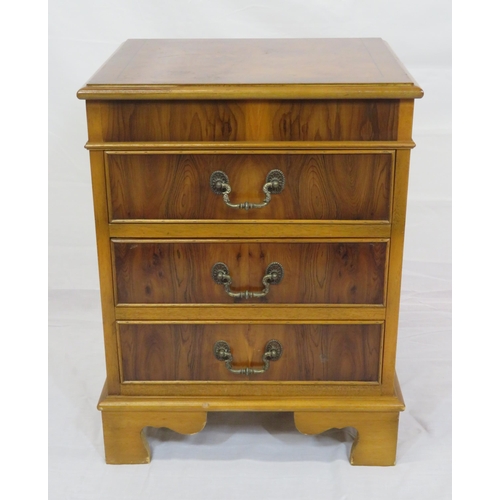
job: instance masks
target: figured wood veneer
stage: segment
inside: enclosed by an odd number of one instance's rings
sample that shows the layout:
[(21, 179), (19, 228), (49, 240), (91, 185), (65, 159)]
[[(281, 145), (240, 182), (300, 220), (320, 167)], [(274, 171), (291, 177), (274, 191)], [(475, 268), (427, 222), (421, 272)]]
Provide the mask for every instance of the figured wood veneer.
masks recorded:
[(233, 98), (266, 99), (290, 97), (312, 99), (325, 98), (335, 99), (376, 97), (390, 98), (417, 98), (422, 96), (422, 91), (383, 40), (376, 38), (314, 39), (193, 40), (127, 40), (77, 95), (83, 99), (199, 99)]
[[(387, 154), (186, 154), (107, 154), (110, 198), (110, 216), (112, 220), (144, 219), (256, 219), (389, 220), (393, 155)], [(285, 175), (285, 189), (280, 193), (272, 196), (271, 202), (265, 208), (248, 210), (234, 209), (226, 206), (221, 196), (216, 195), (210, 187), (210, 175), (215, 171), (222, 170), (227, 174), (232, 190), (230, 197), (231, 203), (260, 203), (264, 197), (262, 190), (267, 174), (274, 169), (280, 169)]]
[(398, 101), (372, 100), (323, 100), (303, 101), (299, 100), (251, 101), (228, 100), (221, 101), (104, 101), (99, 103), (102, 139), (109, 142), (132, 141), (329, 141), (389, 141), (397, 139), (398, 119)]
[[(350, 243), (346, 242), (316, 243), (300, 243), (198, 242), (143, 242), (139, 240), (122, 242), (118, 240), (113, 242), (115, 270), (116, 298), (118, 304), (205, 303), (233, 304), (239, 302), (249, 303), (330, 304), (382, 304), (384, 300), (387, 242)], [(227, 265), (233, 281), (231, 289), (235, 291), (258, 291), (262, 289), (262, 279), (269, 264), (276, 261), (284, 267), (284, 278), (280, 284), (272, 285), (268, 296), (248, 300), (234, 299), (226, 294), (223, 286), (215, 283), (212, 278), (211, 269), (215, 263), (222, 262)]]
[[(125, 41), (120, 48), (87, 83), (93, 86), (98, 85), (179, 84), (184, 85), (205, 84), (288, 84), (341, 83), (358, 84), (389, 83), (412, 84), (413, 80), (398, 60), (391, 53), (386, 43), (378, 38), (293, 39), (191, 39), (135, 39)], [(190, 70), (186, 70), (187, 62)]]
[[(376, 382), (379, 377), (379, 369), (381, 338), (381, 324), (348, 325), (322, 324), (309, 325), (261, 324), (143, 324), (125, 323), (118, 326), (123, 381), (170, 381), (174, 380), (247, 381), (355, 381)], [(233, 374), (226, 369), (224, 363), (216, 359), (213, 353), (213, 346), (219, 340), (226, 340), (231, 348), (234, 369), (263, 366), (262, 358), (266, 344), (271, 339), (277, 339), (283, 346), (283, 354), (279, 360), (271, 362), (269, 370), (263, 374), (247, 376)]]

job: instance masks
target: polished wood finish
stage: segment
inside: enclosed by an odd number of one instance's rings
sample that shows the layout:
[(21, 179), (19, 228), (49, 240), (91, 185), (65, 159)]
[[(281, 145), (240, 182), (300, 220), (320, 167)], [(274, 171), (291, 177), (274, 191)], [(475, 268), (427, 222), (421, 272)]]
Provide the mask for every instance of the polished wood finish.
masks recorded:
[[(92, 185), (96, 231), (96, 238), (99, 267), (100, 288), (106, 362), (106, 369), (108, 381), (108, 393), (113, 394), (120, 394), (118, 367), (118, 355), (116, 349), (116, 331), (114, 327), (115, 318), (114, 295), (112, 276), (112, 262), (109, 229), (107, 222), (106, 189), (104, 162), (104, 154), (100, 151), (90, 151)], [(94, 125), (93, 116), (89, 116), (89, 127)]]
[[(368, 242), (360, 243), (344, 242), (306, 243), (266, 242), (254, 243), (246, 241), (230, 242), (215, 241), (206, 243), (201, 240), (193, 242), (144, 242), (140, 240), (124, 241), (115, 240), (112, 244), (113, 249), (117, 304), (141, 304), (184, 303), (189, 304), (212, 303), (232, 304), (243, 301), (247, 302), (277, 304), (281, 303), (328, 304), (383, 304), (385, 296), (385, 276), (387, 249), (387, 242)], [(284, 276), (281, 283), (271, 286), (268, 295), (262, 298), (236, 299), (229, 296), (222, 285), (217, 284), (212, 277), (212, 266), (220, 261), (227, 265), (232, 281), (231, 290), (237, 292), (248, 290), (254, 293), (263, 289), (262, 279), (266, 274), (266, 267), (273, 262), (278, 262), (283, 266)]]
[[(147, 219), (292, 219), (389, 220), (393, 156), (389, 154), (316, 154), (312, 155), (292, 154), (226, 154), (220, 155), (202, 154), (198, 155), (160, 154), (107, 154), (110, 197), (110, 220)], [(265, 208), (245, 210), (228, 207), (220, 196), (213, 192), (210, 186), (210, 175), (216, 171), (222, 171), (228, 176), (232, 191), (230, 195), (231, 202), (237, 204), (245, 202), (260, 203), (264, 198), (263, 189), (268, 173), (275, 169), (282, 171), (285, 178), (285, 187), (281, 193), (273, 195), (269, 204)]]
[[(183, 380), (239, 381), (243, 378), (253, 382), (268, 380), (351, 381), (377, 382), (379, 378), (380, 350), (382, 337), (381, 324), (343, 325), (327, 324), (304, 325), (228, 324), (221, 325), (201, 324), (160, 324), (127, 323), (119, 325), (118, 339), (121, 355), (122, 381), (160, 381)], [(232, 373), (226, 369), (225, 364), (214, 357), (213, 348), (216, 341), (223, 340), (230, 344), (234, 369), (263, 367), (262, 358), (267, 342), (273, 339), (279, 341), (283, 347), (282, 357), (278, 360), (271, 362), (269, 370), (264, 373), (247, 376)]]
[[(406, 203), (412, 135), (414, 99), (422, 96), (422, 91), (384, 42), (378, 39), (340, 40), (143, 40), (126, 42), (77, 95), (86, 101), (104, 331), (107, 379), (101, 402), (107, 463), (145, 463), (151, 457), (141, 434), (145, 426), (164, 426), (185, 434), (202, 430), (208, 411), (293, 411), (297, 428), (305, 434), (317, 434), (333, 427), (354, 426), (359, 434), (351, 452), (351, 464), (386, 465), (394, 464), (399, 412), (404, 409), (395, 370)], [(224, 170), (230, 178), (232, 202), (262, 202), (262, 184), (272, 167), (285, 171), (285, 190), (261, 210), (240, 211), (227, 208), (207, 184), (212, 170)], [(273, 337), (284, 344), (284, 355), (262, 375), (234, 376), (213, 356), (213, 342), (220, 339), (230, 342), (236, 366), (260, 366), (264, 344)], [(285, 278), (262, 299), (232, 299), (211, 278), (211, 266), (221, 260), (228, 265), (234, 291), (259, 291), (267, 264), (277, 260), (284, 266)]]
[(352, 305), (353, 306), (339, 305), (334, 307), (330, 304), (303, 304), (299, 307), (294, 304), (262, 304), (239, 302), (232, 304), (181, 304), (149, 305), (145, 304), (129, 305), (118, 305), (115, 311), (116, 320), (165, 320), (180, 321), (187, 320), (212, 321), (222, 317), (228, 320), (242, 320), (253, 321), (257, 318), (262, 320), (291, 321), (303, 321), (307, 320), (317, 322), (325, 320), (353, 321), (382, 320), (386, 319), (386, 311), (384, 306)]
[(337, 412), (316, 412), (295, 412), (294, 416), (296, 428), (302, 433), (308, 435), (318, 434), (333, 428), (355, 427), (357, 434), (351, 449), (350, 458), (350, 464), (355, 465), (390, 466), (395, 465), (399, 416), (399, 411), (393, 412), (371, 413)]
[(333, 153), (338, 151), (348, 153), (360, 153), (364, 150), (373, 153), (390, 153), (395, 150), (402, 149), (410, 149), (415, 147), (415, 143), (410, 139), (409, 140), (383, 141), (301, 141), (299, 149), (295, 141), (236, 141), (228, 142), (222, 141), (200, 142), (188, 141), (184, 142), (178, 141), (174, 142), (156, 141), (130, 142), (110, 142), (88, 141), (85, 146), (88, 150), (105, 150), (109, 152), (125, 152), (132, 151), (145, 153), (158, 152), (168, 152), (177, 153), (187, 150), (200, 153), (209, 152), (216, 154), (243, 153), (261, 153), (270, 150), (277, 152), (281, 151), (287, 154), (293, 154), (308, 153), (312, 151), (319, 153)]
[(326, 39), (182, 40), (127, 40), (78, 93), (81, 99), (111, 98), (123, 100), (129, 98), (156, 99), (251, 98), (285, 98), (292, 95), (298, 98), (358, 98), (368, 94), (377, 97), (415, 98), (422, 96), (422, 91), (385, 42), (378, 38), (352, 39)]
[(193, 434), (202, 430), (206, 424), (206, 413), (200, 412), (150, 412), (129, 414), (121, 412), (106, 412), (102, 412), (103, 434), (105, 446), (106, 462), (110, 464), (142, 464), (149, 463), (151, 454), (149, 445), (144, 435), (144, 428), (148, 426), (169, 428), (180, 434)]
[(151, 457), (148, 443), (142, 431), (146, 426), (167, 427), (183, 434), (191, 434), (202, 430), (205, 424), (208, 411), (283, 411), (294, 412), (295, 425), (299, 431), (306, 435), (322, 433), (332, 428), (355, 427), (357, 435), (351, 449), (350, 462), (354, 465), (373, 465), (382, 466), (394, 464), (396, 451), (398, 417), (404, 406), (397, 380), (395, 388), (390, 396), (370, 396), (315, 398), (302, 397), (260, 398), (197, 397), (171, 398), (108, 396), (105, 385), (98, 408), (102, 411), (106, 456), (106, 462), (114, 464), (139, 463), (149, 463)]
[[(405, 407), (398, 381), (396, 376), (394, 388), (390, 395), (381, 395), (373, 391), (366, 393), (368, 384), (357, 384), (347, 386), (352, 390), (350, 394), (345, 393), (340, 397), (334, 397), (330, 394), (317, 395), (312, 397), (305, 393), (283, 394), (279, 397), (258, 397), (240, 394), (236, 397), (227, 397), (225, 392), (221, 391), (216, 396), (202, 392), (194, 396), (184, 395), (181, 399), (177, 395), (173, 397), (158, 397), (148, 394), (109, 395), (105, 382), (97, 408), (102, 411), (123, 412), (139, 412), (162, 411), (174, 412), (217, 411), (268, 411), (285, 412), (308, 411), (349, 412), (397, 412), (404, 411)], [(304, 382), (294, 387), (303, 387), (309, 391), (314, 387), (322, 387), (322, 384)], [(124, 389), (128, 389), (138, 386), (142, 392), (150, 389), (152, 385), (147, 386), (143, 384), (125, 384)], [(282, 390), (295, 385), (283, 382), (278, 385)], [(205, 387), (209, 388), (215, 384), (205, 381)], [(264, 382), (258, 386), (263, 388), (272, 384)], [(328, 384), (329, 387), (340, 387), (340, 384)], [(242, 382), (240, 386), (249, 387), (248, 382)], [(183, 383), (178, 386), (183, 387), (194, 384)], [(217, 384), (225, 389), (230, 385)], [(236, 382), (230, 386), (238, 386)]]
[(180, 219), (161, 222), (132, 221), (128, 222), (116, 222), (109, 225), (109, 233), (112, 238), (128, 239), (133, 238), (170, 238), (175, 239), (190, 238), (250, 238), (263, 239), (272, 234), (274, 238), (292, 238), (296, 239), (327, 238), (365, 238), (372, 239), (389, 238), (391, 233), (391, 225), (387, 222), (371, 222), (366, 220), (356, 221), (338, 221), (284, 220), (275, 221), (261, 220), (256, 224), (257, 220), (184, 220)]
[(169, 85), (141, 85), (116, 86), (110, 85), (87, 86), (79, 90), (77, 96), (81, 99), (100, 101), (118, 100), (122, 101), (131, 100), (213, 100), (242, 99), (251, 100), (274, 99), (357, 99), (411, 99), (423, 97), (423, 91), (417, 86), (405, 84), (361, 84), (357, 85), (343, 84), (302, 84), (280, 85), (271, 84), (253, 85), (240, 84), (236, 85), (189, 85), (185, 86)]
[[(384, 350), (384, 379), (389, 384), (394, 384), (396, 374), (395, 369), (395, 364), (399, 316), (400, 294), (402, 276), (404, 233), (406, 217), (407, 193), (408, 189), (409, 173), (410, 151), (398, 151), (396, 159), (396, 170), (394, 186), (395, 194), (393, 208), (393, 222), (391, 226), (391, 246), (389, 256), (389, 267), (386, 326), (388, 334)], [(386, 394), (390, 392), (387, 384), (382, 391)]]
[(234, 141), (392, 141), (397, 139), (398, 121), (398, 101), (374, 100), (326, 100), (304, 101), (300, 100), (270, 101), (231, 100), (227, 101), (105, 101), (97, 104), (101, 118), (103, 140), (114, 142), (163, 141), (209, 142)]
[[(97, 73), (89, 80), (88, 85), (179, 84), (216, 84), (347, 83), (351, 84), (370, 83), (414, 83), (407, 71), (391, 53), (384, 41), (376, 38), (358, 39), (236, 39), (228, 40), (206, 39), (192, 40), (172, 39), (127, 40)], [(186, 73), (186, 60), (189, 60), (190, 71)]]

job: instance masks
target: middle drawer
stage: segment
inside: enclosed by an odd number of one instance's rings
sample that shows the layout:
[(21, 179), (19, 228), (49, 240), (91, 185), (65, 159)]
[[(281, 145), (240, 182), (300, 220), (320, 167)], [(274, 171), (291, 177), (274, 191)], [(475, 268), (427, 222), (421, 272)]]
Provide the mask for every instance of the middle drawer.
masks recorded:
[(383, 305), (385, 301), (388, 249), (389, 241), (380, 239), (360, 242), (350, 240), (340, 241), (302, 242), (239, 240), (210, 241), (204, 240), (189, 241), (137, 240), (112, 240), (113, 268), (115, 288), (115, 301), (117, 305), (136, 304), (227, 304), (248, 302), (278, 304), (360, 304)]

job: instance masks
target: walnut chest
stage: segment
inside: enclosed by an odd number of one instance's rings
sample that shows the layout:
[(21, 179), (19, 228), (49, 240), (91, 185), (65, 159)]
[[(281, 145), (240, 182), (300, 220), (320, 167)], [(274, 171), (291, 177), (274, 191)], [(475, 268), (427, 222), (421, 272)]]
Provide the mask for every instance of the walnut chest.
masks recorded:
[(167, 427), (186, 435), (202, 430), (210, 411), (292, 411), (298, 431), (315, 435), (331, 428), (354, 427), (359, 433), (351, 452), (351, 464), (392, 465), (395, 461), (399, 413), (404, 407), (395, 372), (395, 363), (406, 203), (414, 99), (424, 94), (383, 40), (377, 39), (264, 39), (255, 40), (127, 40), (78, 93), (86, 102), (101, 292), (107, 377), (98, 407), (102, 414), (107, 463), (147, 463), (151, 454), (141, 432), (146, 426)]

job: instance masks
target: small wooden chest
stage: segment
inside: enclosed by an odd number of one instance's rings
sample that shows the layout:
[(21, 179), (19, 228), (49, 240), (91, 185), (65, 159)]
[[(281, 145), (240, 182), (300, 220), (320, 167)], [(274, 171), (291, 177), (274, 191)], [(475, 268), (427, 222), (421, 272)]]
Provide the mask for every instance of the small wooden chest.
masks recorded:
[(309, 435), (352, 425), (359, 432), (351, 453), (351, 464), (392, 465), (395, 461), (399, 412), (404, 409), (395, 368), (406, 202), (414, 100), (424, 94), (385, 43), (379, 39), (127, 40), (78, 93), (86, 102), (101, 291), (107, 376), (99, 407), (102, 413), (107, 463), (147, 463), (151, 454), (141, 432), (146, 426), (167, 427), (187, 435), (203, 429), (209, 411), (293, 411), (297, 430)]

